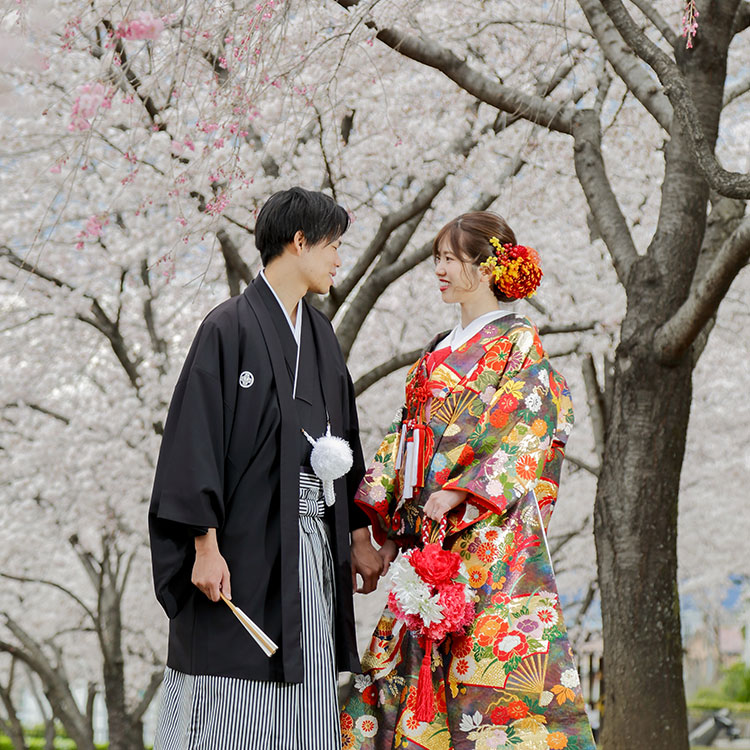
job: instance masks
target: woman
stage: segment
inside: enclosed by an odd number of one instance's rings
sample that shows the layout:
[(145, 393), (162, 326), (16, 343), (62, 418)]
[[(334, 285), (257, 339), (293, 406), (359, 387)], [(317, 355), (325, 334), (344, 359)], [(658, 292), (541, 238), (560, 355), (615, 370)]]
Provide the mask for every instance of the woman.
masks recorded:
[(382, 442), (355, 500), (370, 515), (386, 566), (403, 549), (419, 544), (423, 525), (447, 517), (446, 548), (461, 554), (475, 599), (475, 619), (463, 635), (449, 636), (432, 654), (433, 721), (418, 721), (415, 715), (418, 674), (425, 654), (419, 638), (402, 625), (386, 607), (363, 659), (363, 675), (356, 677), (341, 714), (343, 748), (455, 750), (513, 747), (517, 750), (590, 750), (594, 745), (561, 612), (545, 532), (554, 506), (566, 440), (573, 425), (572, 403), (564, 378), (551, 367), (532, 322), (497, 306), (532, 294), (542, 277), (536, 252), (517, 245), (513, 232), (502, 218), (487, 211), (461, 215), (439, 231), (433, 246), (436, 273), (443, 301), (461, 305), (461, 324), (447, 335), (438, 336), (407, 375), (405, 408)]

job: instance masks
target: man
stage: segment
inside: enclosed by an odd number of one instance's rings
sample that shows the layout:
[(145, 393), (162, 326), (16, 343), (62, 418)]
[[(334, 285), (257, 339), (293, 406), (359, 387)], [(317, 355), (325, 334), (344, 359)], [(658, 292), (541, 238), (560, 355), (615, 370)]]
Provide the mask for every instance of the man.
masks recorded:
[[(307, 292), (328, 293), (339, 265), (338, 247), (349, 222), (345, 209), (323, 194), (295, 188), (271, 196), (258, 215), (254, 237), (265, 269), (243, 293), (218, 306), (204, 320), (189, 352), (172, 399), (159, 458), (149, 516), (153, 569), (157, 597), (170, 618), (168, 658), (155, 750), (304, 750), (340, 750), (336, 671), (360, 671), (354, 632), (352, 585), (361, 574), (363, 593), (375, 589), (383, 561), (371, 544), (367, 518), (352, 502), (364, 470), (351, 380), (329, 320), (302, 299)], [(335, 502), (327, 508), (320, 480), (311, 469), (309, 440), (323, 436), (329, 427), (331, 435), (346, 439), (354, 453), (352, 470), (335, 482)], [(280, 647), (268, 657), (220, 598), (220, 593), (240, 608)]]

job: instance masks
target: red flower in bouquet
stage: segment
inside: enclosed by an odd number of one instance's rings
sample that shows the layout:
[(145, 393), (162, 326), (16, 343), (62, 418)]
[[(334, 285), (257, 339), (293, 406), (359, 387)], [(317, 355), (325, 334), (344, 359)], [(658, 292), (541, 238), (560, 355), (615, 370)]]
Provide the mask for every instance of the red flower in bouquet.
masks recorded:
[(413, 568), (426, 583), (436, 586), (450, 582), (458, 573), (461, 565), (461, 557), (455, 553), (445, 550), (439, 544), (428, 544), (422, 549), (416, 549), (412, 552), (410, 557)]

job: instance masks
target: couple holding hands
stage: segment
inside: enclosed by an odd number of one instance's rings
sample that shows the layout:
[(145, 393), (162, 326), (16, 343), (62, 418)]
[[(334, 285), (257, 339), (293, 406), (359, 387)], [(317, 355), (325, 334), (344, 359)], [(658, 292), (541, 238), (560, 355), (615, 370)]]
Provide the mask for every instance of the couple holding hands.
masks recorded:
[[(265, 268), (243, 293), (219, 305), (203, 320), (178, 379), (166, 422), (148, 517), (156, 594), (170, 619), (168, 655), (154, 750), (380, 750), (551, 749), (591, 750), (594, 746), (560, 606), (546, 535), (574, 413), (565, 379), (548, 362), (535, 325), (506, 306), (535, 292), (542, 275), (538, 253), (519, 244), (505, 220), (491, 212), (460, 215), (441, 228), (432, 245), (436, 279), (443, 302), (460, 305), (461, 324), (434, 337), (407, 375), (404, 404), (367, 469), (362, 456), (352, 382), (329, 320), (304, 300), (306, 293), (328, 294), (340, 265), (339, 246), (350, 221), (347, 212), (326, 195), (294, 188), (273, 195), (258, 213), (254, 238)], [(362, 593), (371, 592), (391, 565), (389, 600), (361, 662), (356, 649), (352, 595), (360, 575)], [(356, 673), (340, 702), (337, 689), (339, 671)]]

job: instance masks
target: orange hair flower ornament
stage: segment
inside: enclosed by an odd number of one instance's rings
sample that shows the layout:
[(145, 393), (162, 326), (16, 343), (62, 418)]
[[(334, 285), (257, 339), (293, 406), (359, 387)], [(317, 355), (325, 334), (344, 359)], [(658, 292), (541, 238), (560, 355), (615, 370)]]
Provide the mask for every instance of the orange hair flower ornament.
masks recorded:
[(524, 246), (507, 243), (502, 245), (498, 238), (493, 236), (489, 240), (495, 253), (480, 265), (481, 268), (486, 268), (490, 271), (494, 284), (502, 294), (511, 299), (522, 299), (533, 295), (539, 286), (543, 274), (540, 265), (540, 259), (538, 254), (534, 249)]

